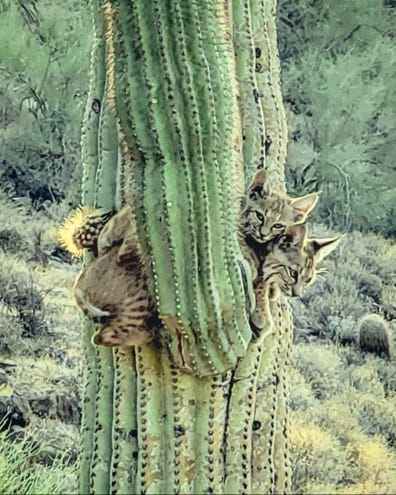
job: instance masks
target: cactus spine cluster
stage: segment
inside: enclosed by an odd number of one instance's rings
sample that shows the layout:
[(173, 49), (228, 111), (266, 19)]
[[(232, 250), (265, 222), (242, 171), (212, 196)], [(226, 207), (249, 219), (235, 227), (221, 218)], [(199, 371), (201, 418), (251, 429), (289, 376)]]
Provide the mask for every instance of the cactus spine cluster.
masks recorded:
[(243, 190), (243, 180), (261, 166), (274, 169), (273, 188), (283, 192), (283, 166), (287, 136), (280, 90), (274, 18), (275, 0), (217, 1), (164, 0), (110, 1), (91, 0), (94, 35), (90, 96), (85, 117), (82, 146), (84, 166), (83, 204), (110, 210), (132, 201), (151, 288), (163, 325), (158, 343), (114, 350), (92, 346), (92, 325), (87, 322), (85, 335), (86, 371), (80, 486), (81, 493), (276, 493), (290, 491), (290, 476), (287, 458), (286, 383), (284, 375), (291, 339), (290, 313), (283, 300), (274, 307), (276, 331), (253, 340), (245, 310), (245, 298), (236, 228), (239, 198)]

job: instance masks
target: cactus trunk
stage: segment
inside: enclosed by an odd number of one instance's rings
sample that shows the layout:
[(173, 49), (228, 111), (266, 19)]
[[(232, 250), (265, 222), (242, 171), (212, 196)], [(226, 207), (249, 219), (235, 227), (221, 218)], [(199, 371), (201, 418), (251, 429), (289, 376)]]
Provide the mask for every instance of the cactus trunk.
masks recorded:
[(93, 325), (87, 322), (85, 340), (87, 378), (85, 391), (80, 486), (81, 493), (276, 493), (290, 491), (290, 476), (287, 455), (286, 366), (291, 335), (290, 313), (283, 300), (274, 309), (276, 332), (253, 339), (245, 309), (245, 291), (237, 233), (237, 215), (245, 181), (257, 168), (271, 167), (279, 173), (272, 187), (283, 192), (283, 164), (285, 156), (286, 130), (280, 90), (274, 19), (275, 0), (234, 1), (200, 0), (105, 1), (91, 0), (95, 44), (92, 53), (92, 79), (82, 142), (84, 166), (83, 203), (116, 210), (126, 203), (133, 203), (150, 289), (162, 322), (158, 344), (113, 349), (92, 346)]

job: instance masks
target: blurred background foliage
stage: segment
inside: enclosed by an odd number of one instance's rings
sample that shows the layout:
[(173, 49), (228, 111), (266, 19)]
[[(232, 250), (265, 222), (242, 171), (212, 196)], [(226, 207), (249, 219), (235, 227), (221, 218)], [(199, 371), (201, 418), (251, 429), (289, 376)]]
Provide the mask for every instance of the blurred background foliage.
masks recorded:
[[(289, 142), (287, 177), (290, 192), (297, 194), (320, 190), (321, 200), (313, 217), (333, 229), (371, 231), (392, 237), (396, 232), (396, 206), (394, 202), (396, 177), (395, 107), (396, 51), (394, 47), (396, 16), (393, 2), (380, 0), (355, 0), (328, 2), (324, 0), (278, 0), (278, 42), (282, 66), (283, 93), (289, 122)], [(3, 0), (0, 4), (0, 179), (9, 196), (28, 197), (37, 209), (47, 202), (59, 202), (65, 199), (72, 207), (78, 203), (81, 169), (79, 144), (82, 113), (86, 95), (89, 63), (90, 27), (88, 8), (85, 2), (52, 0)]]
[(394, 2), (375, 0), (326, 1), (322, 0), (279, 0), (278, 19), (279, 48), (282, 64), (283, 95), (289, 119), (289, 144), (287, 168), (287, 178), (291, 191), (298, 193), (321, 191), (321, 199), (315, 211), (316, 219), (344, 232), (353, 229), (379, 232), (389, 237), (396, 234), (396, 204), (395, 200), (396, 172), (395, 158), (396, 154), (395, 126), (396, 92), (395, 7)]
[[(298, 195), (319, 190), (322, 197), (312, 216), (311, 236), (329, 236), (345, 231), (340, 247), (325, 260), (327, 271), (293, 305), (295, 339), (291, 367), (291, 440), (294, 492), (299, 493), (396, 493), (396, 358), (395, 354), (396, 290), (396, 250), (391, 238), (396, 234), (396, 190), (395, 93), (396, 51), (394, 47), (396, 2), (392, 0), (278, 0), (278, 41), (281, 59), (283, 92), (288, 117), (289, 145), (286, 173), (290, 195)], [(90, 17), (87, 3), (74, 0), (0, 0), (0, 418), (6, 416), (0, 432), (0, 492), (27, 493), (76, 493), (76, 460), (79, 451), (80, 399), (83, 370), (81, 321), (71, 299), (71, 286), (80, 266), (56, 245), (56, 225), (80, 202), (80, 132), (88, 85), (90, 38)], [(369, 314), (383, 321), (386, 352), (371, 352), (360, 340), (362, 321)]]
[(0, 186), (12, 197), (28, 197), (36, 209), (46, 204), (65, 199), (74, 204), (79, 201), (79, 187), (81, 170), (79, 145), (82, 109), (85, 103), (89, 62), (90, 32), (87, 6), (78, 1), (56, 2), (48, 0), (4, 1), (0, 2)]

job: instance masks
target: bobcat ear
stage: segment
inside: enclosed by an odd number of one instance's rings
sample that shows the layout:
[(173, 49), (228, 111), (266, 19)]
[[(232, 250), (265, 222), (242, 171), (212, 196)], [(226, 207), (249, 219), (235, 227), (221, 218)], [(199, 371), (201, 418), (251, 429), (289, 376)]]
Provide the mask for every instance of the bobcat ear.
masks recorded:
[(307, 229), (305, 225), (303, 224), (295, 224), (288, 227), (287, 228), (284, 234), (284, 235), (291, 236), (293, 239), (293, 243), (298, 245), (302, 245), (306, 237)]
[(268, 192), (264, 187), (266, 182), (267, 176), (266, 170), (262, 169), (261, 169), (259, 170), (258, 170), (248, 188), (248, 196), (251, 197), (255, 194), (253, 193), (258, 193), (260, 196), (262, 191)]
[(297, 198), (293, 198), (291, 204), (293, 208), (293, 221), (301, 223), (305, 221), (306, 218), (309, 213), (314, 207), (318, 199), (318, 193), (313, 193), (303, 197)]
[(310, 239), (309, 243), (310, 243), (313, 249), (315, 258), (317, 258), (317, 262), (319, 262), (332, 252), (338, 245), (342, 237), (335, 237), (333, 238)]

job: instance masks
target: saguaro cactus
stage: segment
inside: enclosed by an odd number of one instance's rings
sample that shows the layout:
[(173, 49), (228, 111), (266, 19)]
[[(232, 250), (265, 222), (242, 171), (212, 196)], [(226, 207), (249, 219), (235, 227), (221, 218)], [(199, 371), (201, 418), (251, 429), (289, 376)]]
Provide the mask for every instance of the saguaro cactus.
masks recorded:
[(284, 376), (291, 334), (289, 311), (283, 299), (272, 306), (277, 331), (253, 339), (245, 309), (245, 293), (251, 281), (242, 277), (240, 267), (243, 262), (237, 239), (237, 215), (244, 182), (258, 168), (271, 167), (275, 173), (273, 187), (283, 192), (283, 165), (286, 141), (285, 123), (280, 92), (274, 21), (275, 0), (217, 1), (166, 0), (107, 1), (91, 0), (94, 35), (90, 96), (85, 117), (82, 147), (84, 164), (83, 203), (117, 211), (125, 203), (133, 204), (139, 236), (149, 280), (150, 290), (163, 325), (157, 342), (143, 346), (110, 349), (92, 346), (93, 325), (87, 321), (85, 339), (87, 377), (84, 410), (80, 486), (81, 493), (253, 493), (289, 492), (290, 486), (287, 452), (286, 385)]

